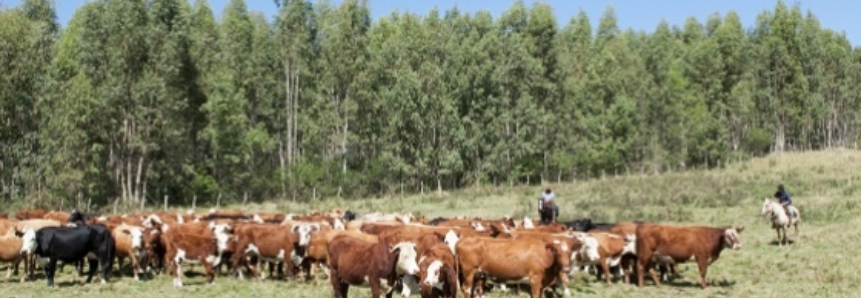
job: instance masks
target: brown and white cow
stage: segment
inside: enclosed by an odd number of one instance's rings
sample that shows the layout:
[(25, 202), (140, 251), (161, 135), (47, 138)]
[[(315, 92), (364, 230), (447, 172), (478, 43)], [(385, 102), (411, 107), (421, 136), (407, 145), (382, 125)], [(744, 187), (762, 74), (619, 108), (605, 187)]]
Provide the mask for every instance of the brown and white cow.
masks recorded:
[(166, 245), (167, 250), (166, 259), (169, 260), (167, 268), (175, 268), (174, 287), (183, 287), (182, 279), (184, 275), (182, 268), (183, 263), (200, 264), (204, 267), (207, 283), (214, 284), (215, 268), (221, 261), (221, 256), (223, 252), (227, 250), (228, 238), (228, 234), (217, 232), (208, 235), (180, 233), (175, 230), (171, 230), (169, 225), (164, 225), (162, 237)]
[(395, 244), (389, 244), (381, 242), (373, 243), (345, 235), (338, 235), (328, 244), (330, 275), (330, 281), (332, 285), (335, 297), (346, 298), (350, 285), (359, 286), (369, 286), (371, 291), (371, 297), (378, 298), (384, 293), (390, 295), (398, 276), (398, 271), (407, 274), (418, 274), (419, 270), (416, 258), (415, 244), (407, 242)]
[(741, 248), (741, 242), (738, 235), (743, 231), (743, 227), (686, 227), (643, 223), (638, 226), (636, 232), (636, 249), (638, 257), (637, 267), (638, 285), (642, 287), (644, 283), (644, 270), (648, 272), (657, 286), (662, 285), (651, 266), (656, 263), (670, 264), (681, 263), (695, 259), (698, 265), (700, 276), (700, 284), (703, 289), (707, 289), (706, 276), (708, 266), (719, 258), (720, 254), (724, 248), (730, 248), (736, 250)]
[(143, 271), (141, 266), (146, 257), (146, 249), (144, 239), (144, 230), (142, 227), (127, 225), (123, 223), (114, 228), (111, 233), (115, 240), (115, 250), (117, 261), (117, 265), (121, 270), (123, 261), (126, 257), (130, 259), (135, 280), (140, 280), (139, 275)]
[(236, 250), (233, 254), (231, 260), (232, 267), (238, 271), (241, 279), (242, 277), (242, 271), (238, 269), (240, 265), (247, 263), (251, 275), (260, 279), (264, 278), (257, 269), (257, 264), (262, 261), (274, 264), (282, 264), (286, 265), (285, 271), (288, 277), (292, 277), (294, 272), (294, 268), (301, 263), (301, 258), (295, 250), (296, 234), (294, 234), (290, 227), (271, 224), (245, 224), (237, 226), (234, 230), (234, 234), (236, 238)]
[[(572, 252), (572, 261), (575, 267), (595, 265), (601, 268), (606, 283), (610, 284), (610, 267), (620, 266), (622, 258), (626, 255), (635, 255), (635, 250), (634, 235), (628, 235), (627, 238), (611, 233), (599, 232), (590, 232), (588, 233), (575, 233), (575, 239), (584, 244), (585, 250)], [(630, 273), (631, 272), (623, 270), (624, 280), (627, 281)], [(593, 246), (597, 248), (592, 250)]]
[(518, 240), (475, 237), (460, 239), (456, 246), (457, 255), (464, 278), (462, 291), (466, 297), (473, 297), (473, 287), (477, 274), (484, 273), (489, 279), (499, 282), (529, 283), (531, 287), (531, 298), (539, 298), (544, 289), (553, 284), (561, 272), (567, 272), (570, 268), (570, 256), (561, 254), (556, 245), (539, 240)]
[(24, 282), (27, 276), (26, 272), (29, 271), (28, 263), (25, 262), (25, 268), (24, 272), (18, 272), (19, 265), (23, 259), (23, 255), (33, 252), (29, 251), (21, 251), (26, 250), (22, 238), (25, 233), (36, 233), (31, 229), (26, 229), (22, 232), (18, 232), (13, 225), (4, 231), (6, 231), (5, 235), (0, 236), (0, 262), (10, 263), (7, 267), (7, 272), (6, 279), (10, 278), (14, 270), (20, 277), (20, 282)]
[[(580, 242), (574, 239), (574, 232), (554, 233), (540, 232), (527, 229), (528, 230), (518, 230), (510, 231), (505, 234), (501, 234), (500, 237), (505, 238), (509, 238), (517, 240), (526, 240), (528, 239), (544, 241), (546, 243), (554, 244), (557, 248), (560, 254), (569, 258), (569, 263), (574, 261), (573, 257), (575, 252), (579, 250), (581, 246)], [(558, 277), (563, 288), (566, 296), (570, 295), (570, 292), (568, 288), (568, 272), (560, 271)], [(504, 289), (504, 284), (500, 286)], [(514, 289), (519, 289), (519, 287)]]
[(424, 253), (419, 255), (419, 265), (420, 269), (419, 278), (421, 282), (421, 294), (422, 298), (456, 297), (459, 284), (459, 278), (457, 272), (457, 265), (455, 257), (447, 245), (441, 243), (435, 245), (424, 251)]

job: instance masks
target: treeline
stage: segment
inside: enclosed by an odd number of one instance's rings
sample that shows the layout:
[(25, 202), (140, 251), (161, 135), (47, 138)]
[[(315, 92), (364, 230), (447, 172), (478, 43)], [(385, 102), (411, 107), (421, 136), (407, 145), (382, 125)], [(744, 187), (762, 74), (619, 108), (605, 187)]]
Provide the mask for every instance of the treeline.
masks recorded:
[(280, 10), (271, 22), (261, 13), (248, 11), (243, 0), (231, 0), (218, 21), (205, 0), (97, 0), (80, 7), (65, 29), (58, 25), (51, 0), (26, 0), (19, 6), (0, 10), (0, 120), (2, 197), (10, 203), (59, 205), (91, 200), (95, 206), (152, 204), (167, 195), (173, 203), (189, 203), (195, 196), (200, 204), (281, 199), (308, 199), (313, 196), (348, 197), (459, 188), (481, 184), (514, 184), (589, 178), (606, 174), (715, 166), (729, 160), (776, 151), (856, 146), (861, 105), (861, 53), (843, 35), (821, 27), (815, 16), (780, 1), (746, 30), (737, 14), (713, 15), (703, 22), (691, 18), (679, 27), (662, 21), (651, 33), (619, 29), (612, 8), (608, 8), (595, 27), (583, 11), (560, 27), (549, 5), (516, 3), (497, 19), (488, 12), (467, 13), (452, 9), (420, 15), (398, 12), (372, 21), (366, 1), (344, 1), (339, 5), (299, 0), (276, 1)]

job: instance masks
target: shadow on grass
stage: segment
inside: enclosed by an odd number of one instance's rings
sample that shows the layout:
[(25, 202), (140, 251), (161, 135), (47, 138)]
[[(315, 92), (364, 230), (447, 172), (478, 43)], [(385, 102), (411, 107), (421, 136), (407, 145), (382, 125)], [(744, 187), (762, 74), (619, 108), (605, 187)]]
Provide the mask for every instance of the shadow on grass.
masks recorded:
[[(772, 240), (772, 241), (768, 243), (773, 246), (779, 246), (781, 245), (779, 240)], [(787, 243), (782, 244), (784, 245), (794, 245), (796, 241), (792, 239), (787, 239)]]
[[(676, 280), (664, 283), (664, 285), (672, 287), (687, 288), (701, 288), (699, 281), (679, 280)], [(707, 282), (707, 286), (710, 288), (727, 288), (735, 286), (737, 282), (735, 281), (722, 280), (715, 282)]]

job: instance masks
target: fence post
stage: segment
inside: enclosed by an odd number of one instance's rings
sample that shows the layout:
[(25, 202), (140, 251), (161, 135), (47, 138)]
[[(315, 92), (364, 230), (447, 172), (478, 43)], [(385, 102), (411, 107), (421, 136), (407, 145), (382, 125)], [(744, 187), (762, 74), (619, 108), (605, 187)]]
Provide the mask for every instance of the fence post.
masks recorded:
[(168, 195), (165, 195), (164, 198), (164, 207), (163, 207), (166, 212), (168, 209)]

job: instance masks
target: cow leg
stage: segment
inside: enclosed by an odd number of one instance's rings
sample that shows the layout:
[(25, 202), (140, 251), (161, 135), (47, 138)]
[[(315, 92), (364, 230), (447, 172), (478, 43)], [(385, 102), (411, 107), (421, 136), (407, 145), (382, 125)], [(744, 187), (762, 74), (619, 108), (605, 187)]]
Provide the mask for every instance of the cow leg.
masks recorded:
[(175, 287), (181, 287), (183, 286), (182, 279), (184, 276), (184, 274), (181, 267), (181, 263), (177, 261), (174, 265), (176, 269), (175, 270), (175, 275), (174, 280), (173, 282)]
[(370, 288), (372, 298), (378, 298), (382, 295), (381, 282), (380, 278), (376, 278), (372, 277), (369, 276), (368, 280)]
[(610, 276), (611, 276), (608, 262), (606, 258), (601, 258), (599, 260), (601, 267), (602, 273), (606, 284), (610, 284)]
[(207, 261), (202, 261), (203, 265), (206, 275), (206, 279), (208, 284), (213, 285), (215, 284), (214, 280), (216, 273), (216, 269), (214, 265)]
[(696, 257), (699, 269), (700, 277), (701, 288), (706, 290), (707, 286), (706, 281), (706, 277), (708, 265), (707, 260), (708, 260), (708, 256), (702, 257), (704, 256), (698, 256)]
[(316, 261), (312, 260), (310, 260), (307, 265), (306, 278), (306, 280), (312, 280), (316, 284), (318, 281), (317, 272), (317, 267), (318, 265)]
[(564, 272), (560, 271), (560, 272), (556, 278), (560, 281), (559, 282), (563, 288), (563, 295), (566, 296), (570, 296), (570, 291), (568, 287), (569, 283), (568, 274)]
[[(97, 260), (100, 265), (101, 269), (101, 284), (107, 284), (108, 279), (111, 274), (113, 265), (112, 261), (113, 263), (114, 245), (109, 243), (109, 247), (103, 247), (97, 251)], [(94, 264), (91, 259), (90, 265), (93, 266)], [(90, 275), (92, 278), (92, 273)]]
[(44, 265), (43, 266), (45, 271), (47, 282), (48, 287), (54, 287), (54, 282), (55, 272), (57, 264), (57, 260), (56, 257), (49, 257), (48, 262)]
[(140, 269), (140, 265), (138, 260), (134, 254), (134, 252), (133, 251), (131, 258), (130, 256), (133, 273), (133, 275), (135, 280), (138, 281), (140, 280), (139, 273)]
[(8, 263), (7, 266), (7, 272), (6, 279), (12, 278), (11, 277), (13, 273), (13, 267), (14, 266), (16, 267), (14, 269), (17, 273), (17, 262), (13, 265), (14, 264), (12, 263)]
[[(543, 289), (542, 284), (542, 280), (540, 276), (534, 275), (530, 275), (529, 279), (530, 279), (531, 296), (529, 297), (534, 298), (541, 298)], [(545, 277), (548, 278), (550, 277)]]
[[(463, 278), (462, 286), (461, 290), (463, 293), (465, 298), (473, 298), (473, 290), (472, 288), (474, 284), (475, 274), (473, 270), (462, 268)], [(335, 274), (330, 276), (330, 280), (335, 278)], [(330, 272), (334, 273), (335, 271), (334, 269), (330, 269)]]
[(83, 264), (82, 260), (80, 260), (74, 262), (74, 266), (75, 278), (78, 278), (83, 276)]
[[(85, 283), (89, 283), (93, 280), (92, 279), (95, 274), (99, 264), (99, 261), (96, 259), (91, 259), (87, 258), (88, 264), (89, 265), (88, 269), (87, 277), (85, 281)], [(108, 268), (103, 268), (103, 274), (104, 274), (104, 270)], [(104, 280), (104, 275), (103, 276), (103, 282)]]

